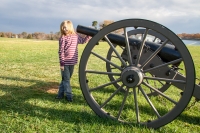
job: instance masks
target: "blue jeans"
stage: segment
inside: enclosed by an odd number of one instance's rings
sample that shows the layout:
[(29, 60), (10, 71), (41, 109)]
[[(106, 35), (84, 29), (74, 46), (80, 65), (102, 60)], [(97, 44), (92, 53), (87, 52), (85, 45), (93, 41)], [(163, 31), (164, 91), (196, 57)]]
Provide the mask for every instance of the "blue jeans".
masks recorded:
[(61, 82), (59, 86), (58, 97), (64, 97), (64, 94), (66, 94), (66, 98), (69, 100), (72, 99), (73, 95), (72, 94), (72, 89), (70, 83), (70, 79), (73, 73), (74, 69), (74, 65), (66, 65), (68, 66), (64, 66), (64, 71), (61, 70), (62, 81)]

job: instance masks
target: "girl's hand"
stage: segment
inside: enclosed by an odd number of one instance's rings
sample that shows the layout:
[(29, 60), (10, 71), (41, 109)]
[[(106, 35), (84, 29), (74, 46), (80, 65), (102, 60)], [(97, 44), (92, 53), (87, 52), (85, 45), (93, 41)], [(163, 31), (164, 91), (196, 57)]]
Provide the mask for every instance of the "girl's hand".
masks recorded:
[(64, 71), (64, 66), (60, 66), (61, 71)]

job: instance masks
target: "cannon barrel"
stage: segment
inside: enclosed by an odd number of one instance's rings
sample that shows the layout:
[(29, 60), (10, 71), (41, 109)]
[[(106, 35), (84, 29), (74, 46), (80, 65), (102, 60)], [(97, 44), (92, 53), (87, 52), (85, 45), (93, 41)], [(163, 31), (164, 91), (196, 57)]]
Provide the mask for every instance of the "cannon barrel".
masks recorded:
[[(164, 47), (158, 54), (161, 58), (163, 61), (167, 62), (172, 61), (181, 57), (180, 54), (173, 45), (169, 44), (166, 44)], [(79, 33), (91, 36), (93, 37), (94, 36), (100, 31), (98, 30), (93, 28), (85, 27), (87, 26), (78, 25), (76, 31)], [(125, 37), (122, 35), (110, 33), (107, 36), (112, 43), (122, 46), (125, 46)], [(155, 51), (160, 45), (156, 43), (146, 41), (145, 43), (151, 50)], [(141, 44), (141, 40), (134, 38), (129, 38), (129, 44), (132, 45), (139, 45)]]

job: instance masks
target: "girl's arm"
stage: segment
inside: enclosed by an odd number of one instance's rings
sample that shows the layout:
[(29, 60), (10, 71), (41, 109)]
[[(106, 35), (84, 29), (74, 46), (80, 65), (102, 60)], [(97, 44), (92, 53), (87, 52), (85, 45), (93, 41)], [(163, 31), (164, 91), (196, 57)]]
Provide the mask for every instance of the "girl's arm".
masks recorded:
[(83, 44), (88, 42), (91, 38), (91, 36), (81, 37), (79, 34), (78, 36), (78, 44)]

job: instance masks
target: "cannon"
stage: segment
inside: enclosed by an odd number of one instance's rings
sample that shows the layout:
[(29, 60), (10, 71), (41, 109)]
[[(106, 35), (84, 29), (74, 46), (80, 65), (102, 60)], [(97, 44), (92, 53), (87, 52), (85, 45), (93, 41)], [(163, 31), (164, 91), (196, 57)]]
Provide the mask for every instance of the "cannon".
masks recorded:
[[(141, 19), (127, 19), (115, 22), (99, 30), (79, 25), (77, 27), (77, 32), (86, 35), (92, 36), (92, 38), (85, 47), (80, 60), (79, 69), (79, 79), (81, 90), (86, 101), (92, 110), (100, 117), (106, 117), (126, 123), (143, 125), (152, 128), (158, 128), (171, 122), (182, 113), (189, 103), (193, 95), (196, 99), (200, 99), (200, 85), (196, 83), (196, 77), (194, 64), (191, 56), (186, 46), (178, 36), (166, 27), (158, 23), (149, 20)], [(103, 50), (99, 50), (99, 48), (103, 48)], [(115, 33), (121, 31), (121, 33)]]

